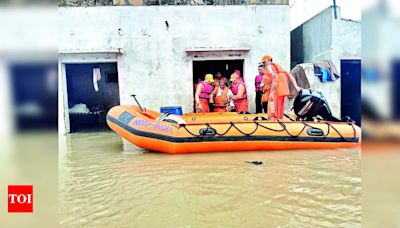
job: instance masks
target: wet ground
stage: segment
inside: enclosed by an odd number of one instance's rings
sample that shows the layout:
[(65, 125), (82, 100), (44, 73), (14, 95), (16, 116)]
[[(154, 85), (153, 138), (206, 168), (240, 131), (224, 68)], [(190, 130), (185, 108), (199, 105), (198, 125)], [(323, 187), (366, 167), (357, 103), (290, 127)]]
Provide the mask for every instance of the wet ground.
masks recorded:
[[(119, 136), (111, 132), (69, 134), (60, 140), (59, 157), (59, 188), (60, 222), (63, 227), (290, 227), (361, 227), (361, 194), (360, 149), (315, 150), (305, 151), (278, 151), (256, 152), (214, 153), (175, 155), (148, 152), (123, 142)], [(255, 165), (244, 162), (250, 160), (262, 160), (264, 165)]]

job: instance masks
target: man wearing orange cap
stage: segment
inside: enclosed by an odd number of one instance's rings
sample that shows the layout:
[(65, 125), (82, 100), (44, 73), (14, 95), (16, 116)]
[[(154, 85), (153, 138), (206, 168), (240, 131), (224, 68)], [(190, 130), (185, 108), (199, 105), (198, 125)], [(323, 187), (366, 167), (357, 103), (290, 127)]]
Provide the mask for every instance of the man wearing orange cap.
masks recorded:
[(263, 78), (264, 89), (263, 87), (264, 94), (262, 98), (263, 103), (268, 102), (268, 116), (271, 120), (278, 119), (283, 119), (284, 113), (284, 105), (286, 96), (290, 95), (288, 80), (289, 79), (294, 86), (297, 91), (301, 90), (293, 76), (289, 73), (283, 70), (279, 64), (273, 63), (272, 57), (268, 55), (264, 55), (261, 60), (260, 64), (264, 64), (264, 80)]
[(211, 94), (213, 90), (212, 86), (210, 85), (214, 82), (213, 75), (211, 74), (206, 74), (205, 76), (205, 80), (198, 84), (196, 90), (195, 94), (196, 112), (210, 112), (209, 107), (209, 99), (211, 98)]
[(231, 75), (230, 80), (232, 83), (231, 88), (232, 94), (233, 92), (232, 100), (234, 100), (235, 106), (236, 108), (236, 112), (241, 113), (249, 112), (248, 111), (248, 104), (246, 90), (245, 84), (241, 81), (240, 80), (240, 76), (235, 73)]

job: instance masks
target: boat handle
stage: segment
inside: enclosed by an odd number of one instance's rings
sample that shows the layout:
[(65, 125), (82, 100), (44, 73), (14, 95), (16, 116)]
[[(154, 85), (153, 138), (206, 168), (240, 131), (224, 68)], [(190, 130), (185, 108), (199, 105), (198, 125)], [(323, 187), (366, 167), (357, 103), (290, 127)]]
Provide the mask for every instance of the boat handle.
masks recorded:
[(307, 134), (310, 136), (323, 136), (324, 134), (323, 130), (318, 128), (311, 128), (307, 129)]
[(215, 136), (216, 134), (216, 133), (215, 129), (211, 128), (202, 128), (199, 130), (199, 134), (202, 136)]

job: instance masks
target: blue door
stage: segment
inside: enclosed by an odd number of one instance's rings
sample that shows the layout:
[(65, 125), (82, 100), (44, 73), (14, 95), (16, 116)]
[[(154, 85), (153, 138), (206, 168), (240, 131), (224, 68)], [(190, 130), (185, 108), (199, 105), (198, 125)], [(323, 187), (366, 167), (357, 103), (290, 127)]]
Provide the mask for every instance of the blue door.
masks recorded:
[(357, 125), (361, 127), (361, 60), (341, 60), (341, 116), (343, 117), (348, 116), (355, 120)]
[(392, 91), (393, 107), (393, 119), (397, 121), (400, 121), (400, 102), (398, 99), (400, 96), (400, 60), (397, 60), (393, 62), (392, 69), (392, 77), (391, 77), (393, 81), (392, 86)]

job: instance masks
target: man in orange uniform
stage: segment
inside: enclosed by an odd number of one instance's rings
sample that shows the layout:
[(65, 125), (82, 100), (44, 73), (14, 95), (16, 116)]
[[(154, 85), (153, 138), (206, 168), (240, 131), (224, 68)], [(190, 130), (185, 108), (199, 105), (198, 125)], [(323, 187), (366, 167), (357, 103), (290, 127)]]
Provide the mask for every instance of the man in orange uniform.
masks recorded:
[(283, 70), (279, 64), (273, 63), (272, 57), (268, 55), (262, 56), (261, 63), (265, 66), (264, 81), (264, 89), (263, 102), (266, 102), (266, 97), (268, 97), (268, 116), (271, 120), (278, 119), (283, 119), (284, 113), (284, 105), (286, 96), (290, 95), (288, 80), (289, 79), (294, 86), (297, 91), (301, 90), (293, 76), (289, 73)]
[(218, 84), (214, 89), (211, 95), (210, 102), (214, 104), (214, 108), (213, 112), (223, 112), (230, 111), (233, 107), (234, 105), (231, 98), (233, 95), (231, 90), (226, 86), (227, 80), (226, 78), (221, 78), (223, 79), (220, 79)]
[(240, 113), (244, 113), (248, 112), (248, 103), (246, 89), (244, 82), (240, 81), (240, 77), (235, 73), (231, 75), (230, 80), (232, 82), (231, 89), (233, 94), (232, 98), (234, 101), (236, 109), (236, 112)]
[(195, 94), (196, 112), (210, 112), (209, 107), (209, 99), (211, 98), (211, 94), (213, 89), (211, 85), (214, 81), (213, 76), (212, 74), (206, 74), (205, 76), (205, 80), (198, 84), (196, 90)]

